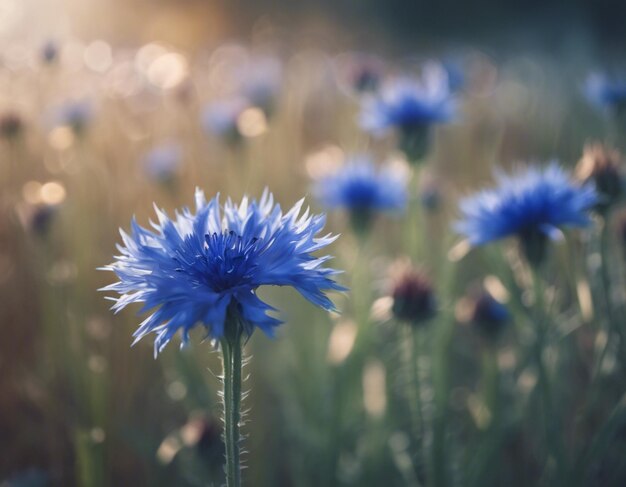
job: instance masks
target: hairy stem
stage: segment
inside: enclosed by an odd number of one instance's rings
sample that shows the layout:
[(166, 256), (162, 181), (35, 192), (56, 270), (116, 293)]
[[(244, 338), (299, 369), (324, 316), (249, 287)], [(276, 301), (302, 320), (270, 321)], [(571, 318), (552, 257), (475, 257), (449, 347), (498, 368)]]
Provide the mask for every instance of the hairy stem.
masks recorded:
[(238, 320), (230, 318), (227, 322), (224, 336), (221, 341), (223, 364), (223, 387), (224, 421), (225, 463), (226, 487), (240, 487), (241, 481), (240, 456), (240, 431), (242, 367), (242, 330)]

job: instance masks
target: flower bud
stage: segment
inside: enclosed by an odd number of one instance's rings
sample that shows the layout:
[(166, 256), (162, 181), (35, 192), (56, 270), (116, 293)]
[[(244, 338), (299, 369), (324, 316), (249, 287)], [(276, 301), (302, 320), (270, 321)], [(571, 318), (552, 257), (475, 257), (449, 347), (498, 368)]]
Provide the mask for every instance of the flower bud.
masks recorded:
[(510, 320), (510, 314), (506, 306), (497, 300), (489, 292), (482, 291), (474, 301), (470, 320), (472, 324), (486, 336), (490, 338), (496, 338)]
[(419, 270), (407, 265), (397, 273), (393, 281), (392, 294), (393, 301), (392, 310), (394, 317), (400, 321), (408, 323), (412, 325), (418, 325), (422, 324), (434, 316), (436, 312), (436, 302), (432, 285), (429, 279)]
[(621, 155), (617, 150), (611, 149), (600, 143), (587, 144), (584, 149), (583, 154), (576, 168), (576, 177), (582, 182), (594, 182), (599, 196), (599, 200), (595, 208), (598, 213), (603, 214), (607, 212), (620, 198), (622, 194), (622, 186), (620, 170), (621, 160)]

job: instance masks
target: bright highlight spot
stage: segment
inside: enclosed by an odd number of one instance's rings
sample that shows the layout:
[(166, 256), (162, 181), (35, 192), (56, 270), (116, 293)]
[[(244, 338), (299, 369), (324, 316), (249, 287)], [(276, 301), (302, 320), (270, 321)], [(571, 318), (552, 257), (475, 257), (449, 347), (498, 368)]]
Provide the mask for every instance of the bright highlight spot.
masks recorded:
[(54, 205), (62, 203), (65, 199), (66, 195), (66, 191), (64, 187), (61, 183), (55, 181), (51, 181), (44, 184), (41, 188), (40, 195), (41, 193), (41, 201), (46, 204), (50, 205)]
[(263, 134), (267, 129), (267, 123), (266, 118), (262, 110), (253, 107), (245, 110), (240, 114), (237, 120), (237, 126), (240, 133), (245, 137), (255, 137)]

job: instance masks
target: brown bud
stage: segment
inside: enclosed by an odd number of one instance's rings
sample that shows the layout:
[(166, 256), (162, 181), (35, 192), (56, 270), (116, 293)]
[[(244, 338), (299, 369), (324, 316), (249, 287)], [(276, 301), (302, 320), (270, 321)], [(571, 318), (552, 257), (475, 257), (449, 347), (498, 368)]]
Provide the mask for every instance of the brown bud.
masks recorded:
[(600, 143), (594, 143), (585, 145), (582, 157), (578, 163), (575, 174), (577, 178), (582, 182), (593, 182), (601, 199), (596, 206), (596, 210), (600, 213), (604, 213), (618, 201), (622, 194), (622, 186), (620, 170), (621, 162), (621, 154), (616, 150), (610, 148)]
[(414, 325), (421, 324), (433, 317), (436, 312), (436, 304), (434, 292), (430, 279), (421, 271), (407, 264), (397, 268), (393, 281), (392, 292), (391, 294), (393, 299), (392, 311), (397, 320)]

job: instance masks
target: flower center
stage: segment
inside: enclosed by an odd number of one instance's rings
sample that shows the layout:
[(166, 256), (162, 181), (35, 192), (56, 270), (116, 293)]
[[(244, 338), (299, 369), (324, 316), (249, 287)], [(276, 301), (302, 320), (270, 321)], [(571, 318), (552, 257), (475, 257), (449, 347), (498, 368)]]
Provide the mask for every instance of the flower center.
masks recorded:
[(256, 238), (247, 239), (231, 231), (225, 231), (220, 234), (216, 233), (205, 235), (206, 246), (203, 258), (205, 265), (204, 274), (208, 284), (214, 291), (219, 292), (234, 288), (243, 284), (249, 284), (252, 278), (252, 272), (255, 268), (260, 240)]

